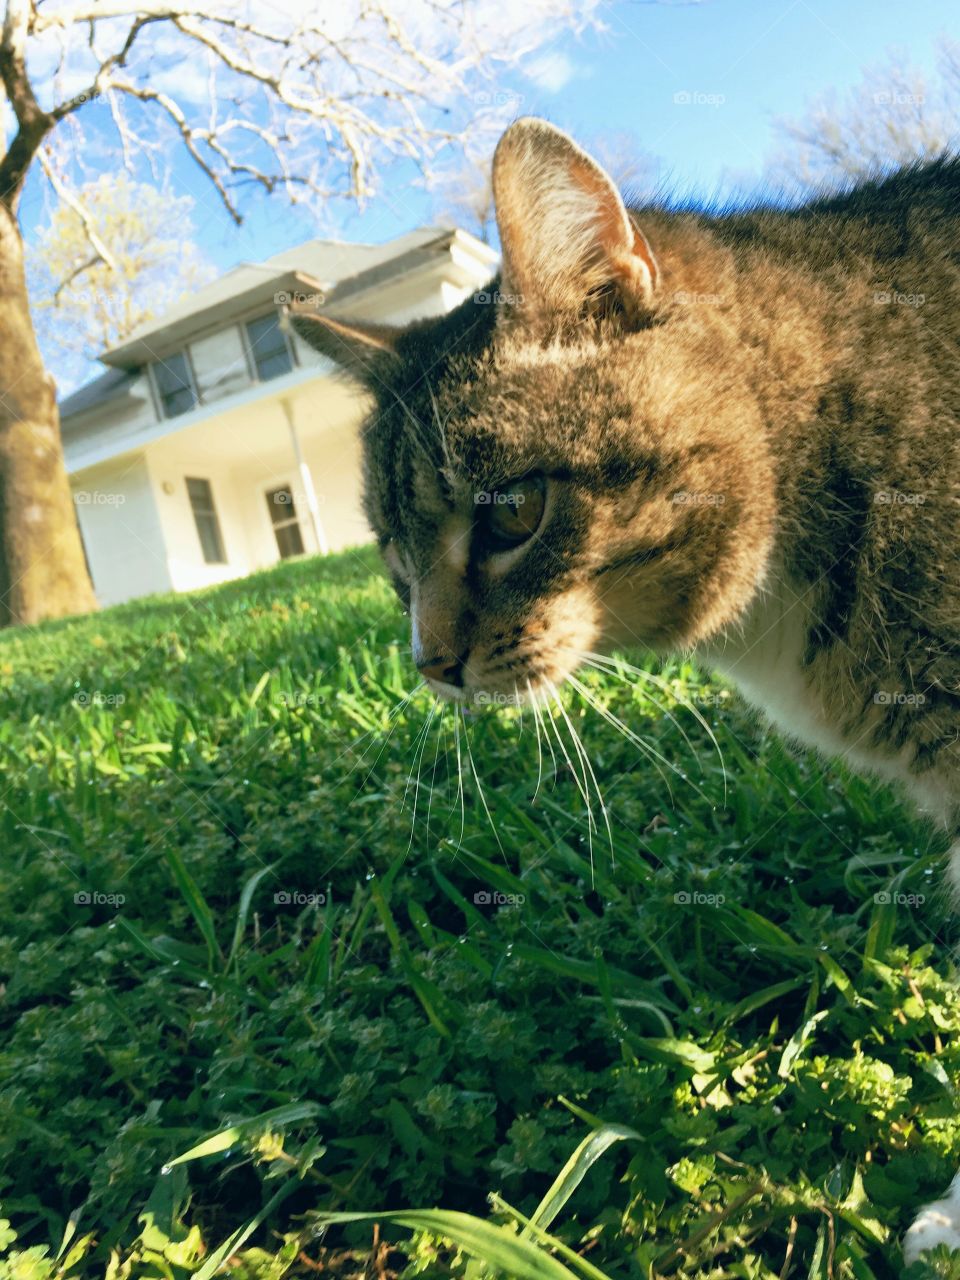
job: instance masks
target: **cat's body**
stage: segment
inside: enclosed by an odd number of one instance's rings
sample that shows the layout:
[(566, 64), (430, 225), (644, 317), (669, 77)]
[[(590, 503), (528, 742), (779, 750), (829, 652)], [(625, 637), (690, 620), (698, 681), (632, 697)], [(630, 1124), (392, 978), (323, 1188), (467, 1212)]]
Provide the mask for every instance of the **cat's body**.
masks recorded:
[(731, 244), (750, 280), (766, 277), (763, 257), (769, 252), (817, 282), (811, 345), (826, 377), (806, 385), (821, 395), (814, 415), (805, 399), (798, 413), (781, 403), (768, 417), (778, 489), (775, 543), (763, 588), (741, 617), (701, 648), (705, 659), (724, 672), (788, 734), (904, 786), (918, 807), (937, 822), (955, 828), (960, 800), (960, 377), (960, 163), (950, 162), (910, 170), (794, 213), (754, 213), (711, 224)]
[[(505, 265), (495, 306), (467, 302), (448, 316), (398, 333), (308, 315), (295, 320), (300, 332), (366, 384), (378, 404), (364, 431), (367, 510), (402, 596), (412, 609), (415, 662), (438, 693), (462, 700), (491, 694), (546, 697), (590, 651), (630, 644), (691, 650), (727, 675), (790, 736), (899, 784), (940, 828), (958, 833), (960, 797), (960, 163), (944, 160), (796, 210), (760, 209), (724, 215), (625, 208), (605, 173), (559, 131), (532, 119), (511, 126), (498, 148), (493, 178)], [(916, 1223), (907, 1242), (913, 1251), (941, 1240), (960, 1245), (960, 1201)]]

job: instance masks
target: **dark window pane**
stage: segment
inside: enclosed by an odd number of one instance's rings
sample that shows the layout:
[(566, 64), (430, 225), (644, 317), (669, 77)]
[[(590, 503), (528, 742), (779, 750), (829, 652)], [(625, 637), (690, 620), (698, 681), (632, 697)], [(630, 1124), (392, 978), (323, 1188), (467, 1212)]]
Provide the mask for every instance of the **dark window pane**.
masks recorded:
[(279, 553), (282, 558), (303, 554), (305, 549), (292, 493), (286, 485), (266, 492), (267, 504), (277, 543)]
[(226, 563), (226, 556), (219, 522), (214, 503), (210, 481), (200, 478), (187, 478), (186, 484), (205, 563), (214, 564)]
[(196, 396), (191, 380), (189, 366), (185, 354), (178, 353), (154, 364), (155, 381), (164, 417), (172, 417), (186, 412), (196, 404)]
[(276, 537), (279, 552), (281, 559), (303, 554), (305, 549), (299, 524), (295, 522), (275, 529)]
[(271, 519), (274, 525), (297, 519), (297, 513), (292, 493), (288, 486), (282, 486), (276, 489), (267, 492), (266, 496)]
[(289, 348), (284, 334), (280, 327), (278, 313), (272, 313), (247, 323), (247, 334), (257, 374), (260, 380), (265, 381), (289, 372), (293, 367)]

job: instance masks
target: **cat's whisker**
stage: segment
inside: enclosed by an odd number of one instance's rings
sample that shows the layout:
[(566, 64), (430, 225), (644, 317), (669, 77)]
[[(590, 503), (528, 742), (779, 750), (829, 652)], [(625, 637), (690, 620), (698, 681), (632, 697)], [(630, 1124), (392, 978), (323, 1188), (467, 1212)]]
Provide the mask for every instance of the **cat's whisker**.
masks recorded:
[(531, 698), (533, 705), (538, 705), (538, 709), (541, 721), (544, 731), (544, 739), (551, 758), (554, 781), (558, 775), (558, 763), (550, 735), (546, 728), (545, 718), (548, 713), (548, 708), (544, 703), (536, 704), (536, 696), (531, 690)]
[(435, 753), (430, 782), (430, 787), (428, 797), (425, 838), (425, 842), (429, 844), (429, 838), (432, 803), (436, 785), (436, 779), (441, 741), (445, 723), (446, 704), (439, 704), (439, 719), (437, 727)]
[(413, 806), (410, 837), (407, 850), (408, 854), (412, 847), (416, 829), (416, 822), (421, 786), (421, 776), (424, 754), (429, 735), (430, 728), (437, 713), (438, 703), (434, 701), (426, 721), (420, 743), (419, 754), (416, 761), (416, 775), (413, 792)]
[[(679, 702), (696, 715), (696, 710), (692, 704), (686, 703), (667, 686), (665, 681), (642, 669), (618, 663), (616, 659), (605, 661), (603, 656), (589, 652), (584, 652), (579, 655), (584, 664), (591, 666), (605, 674), (620, 674), (622, 670), (626, 670), (646, 684), (653, 683), (664, 692), (672, 695)], [(676, 729), (700, 767), (700, 755), (696, 744), (692, 741), (680, 722), (667, 705), (650, 693), (648, 688), (646, 695), (662, 714)]]
[[(380, 749), (358, 789), (361, 793), (365, 787), (398, 726), (400, 713), (426, 685), (426, 681), (420, 681), (414, 688), (402, 697), (388, 713), (388, 722), (393, 721), (380, 743)], [(351, 770), (351, 774), (362, 765), (364, 756), (369, 748), (376, 744), (376, 730), (370, 730), (365, 734), (354, 744), (354, 748), (369, 737), (374, 739), (361, 753), (361, 758)]]
[[(404, 793), (399, 810), (402, 812), (406, 805), (407, 797), (414, 779), (414, 766), (421, 755), (426, 742), (429, 727), (436, 709), (436, 703), (434, 702), (426, 719), (418, 732), (413, 751), (413, 762), (408, 773)], [(416, 810), (416, 803), (414, 799), (414, 819)], [(416, 796), (416, 788), (414, 788), (414, 796)]]
[(456, 750), (457, 770), (457, 776), (461, 813), (461, 827), (458, 845), (462, 845), (465, 829), (465, 801), (463, 779), (463, 766), (461, 748), (460, 725), (460, 718), (457, 707), (453, 710), (453, 724)]
[(439, 437), (445, 467), (448, 471), (453, 471), (453, 460), (450, 452), (446, 434), (446, 423), (442, 420), (434, 391), (428, 378), (426, 383), (431, 402), (433, 414)]
[(571, 675), (566, 678), (571, 685), (597, 713), (638, 749), (655, 767), (667, 789), (671, 808), (675, 802), (671, 784), (661, 765), (664, 765), (684, 780), (689, 781), (683, 773), (670, 761), (626, 726), (618, 717), (599, 701), (583, 683)]
[[(619, 675), (626, 672), (641, 679), (645, 683), (655, 683), (658, 688), (674, 697), (682, 705), (696, 716), (698, 714), (695, 707), (673, 691), (663, 680), (644, 670), (618, 659), (614, 659), (589, 651), (571, 651), (586, 665), (593, 667), (602, 673)], [(647, 691), (647, 696), (664, 716), (672, 723), (699, 764), (699, 753), (697, 747), (691, 740), (681, 724), (668, 707)]]
[(536, 787), (531, 800), (531, 805), (536, 803), (542, 781), (543, 771), (543, 751), (542, 736), (539, 712), (537, 705), (534, 699), (530, 682), (527, 678), (526, 686), (536, 733), (538, 753), (538, 771)]
[[(601, 716), (609, 721), (625, 737), (642, 751), (650, 759), (662, 763), (682, 781), (688, 785), (705, 801), (712, 807), (714, 802), (708, 794), (682, 770), (654, 747), (631, 730), (612, 712), (594, 697), (586, 686), (572, 676), (567, 679)], [(669, 781), (657, 765), (659, 773), (668, 789), (671, 806), (675, 803)]]
[[(723, 779), (723, 800), (725, 806), (727, 799), (727, 771), (721, 746), (712, 728), (700, 711), (690, 699), (672, 687), (661, 677), (656, 674), (637, 667), (618, 657), (614, 658), (590, 651), (583, 651), (578, 654), (582, 660), (600, 670), (607, 670), (615, 673), (621, 670), (638, 677), (645, 682), (654, 684), (686, 710), (690, 712), (704, 730), (717, 754)], [(680, 724), (668, 709), (662, 706), (658, 700), (651, 698), (654, 702), (675, 725), (699, 762), (699, 755)]]
[[(585, 769), (582, 778), (573, 763), (553, 715), (548, 712), (548, 725), (552, 726), (559, 746), (587, 810), (588, 826), (588, 835), (591, 863), (591, 869), (593, 864), (592, 834), (596, 826), (587, 784), (587, 775)], [(556, 687), (549, 680), (544, 681), (552, 693), (552, 700), (560, 709), (561, 715), (565, 715)]]
[(435, 466), (435, 460), (433, 452), (430, 448), (425, 426), (409, 407), (401, 394), (394, 389), (390, 390), (399, 404), (412, 428), (411, 435), (414, 442), (431, 466)]
[[(562, 702), (558, 691), (552, 681), (548, 681), (569, 731), (572, 740), (586, 771), (588, 771), (596, 793), (606, 829), (612, 858), (614, 857), (614, 845), (609, 815), (599, 783), (585, 747)], [(591, 870), (593, 869), (591, 844)]]
[(465, 715), (462, 706), (460, 710), (463, 719), (464, 737), (468, 758), (478, 791), (480, 800), (500, 852), (506, 857), (495, 825), (493, 821), (479, 775), (473, 757)]

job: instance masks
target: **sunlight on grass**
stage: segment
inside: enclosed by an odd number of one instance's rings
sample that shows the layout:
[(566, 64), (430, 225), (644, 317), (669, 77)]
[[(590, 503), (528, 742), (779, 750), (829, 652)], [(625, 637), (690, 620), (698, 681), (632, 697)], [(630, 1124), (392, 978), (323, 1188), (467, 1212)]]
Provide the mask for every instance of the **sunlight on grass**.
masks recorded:
[(732, 695), (686, 663), (607, 662), (583, 670), (559, 707), (455, 714), (414, 689), (404, 621), (369, 551), (295, 564), (199, 594), (128, 605), (93, 617), (0, 636), (0, 868), (0, 1202), (0, 1277), (128, 1276), (361, 1274), (449, 1276), (610, 1277), (889, 1277), (898, 1271), (898, 1238), (918, 1204), (943, 1190), (960, 1160), (960, 1016), (937, 872), (940, 849), (883, 790), (794, 755), (759, 729)]

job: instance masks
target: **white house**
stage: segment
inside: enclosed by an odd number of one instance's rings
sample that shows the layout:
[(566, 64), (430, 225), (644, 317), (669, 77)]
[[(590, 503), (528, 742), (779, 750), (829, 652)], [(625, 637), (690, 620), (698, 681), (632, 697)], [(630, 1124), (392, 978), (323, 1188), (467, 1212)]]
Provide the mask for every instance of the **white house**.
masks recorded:
[(315, 240), (256, 264), (241, 264), (102, 355), (107, 372), (65, 399), (60, 408), (65, 456), (92, 578), (101, 604), (114, 603), (150, 593), (197, 588), (254, 571), (289, 556), (334, 550), (367, 540), (369, 534), (360, 507), (358, 424), (365, 407), (359, 393), (336, 375), (332, 365), (279, 325), (279, 308), (295, 294), (323, 294), (323, 309), (336, 316), (399, 323), (444, 312), (482, 287), (498, 267), (496, 253), (464, 231), (421, 229), (380, 246)]

